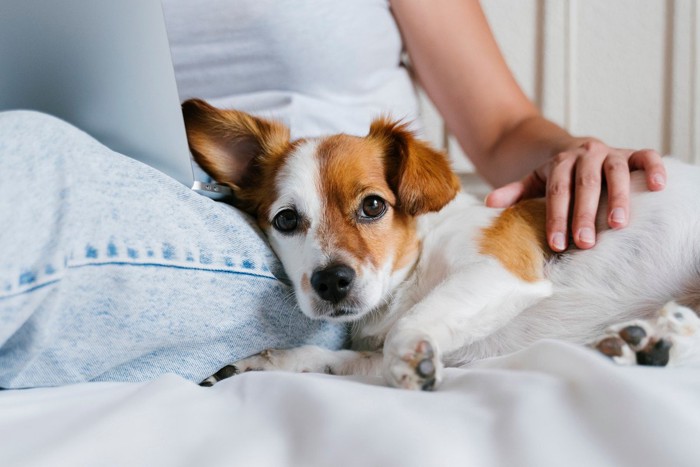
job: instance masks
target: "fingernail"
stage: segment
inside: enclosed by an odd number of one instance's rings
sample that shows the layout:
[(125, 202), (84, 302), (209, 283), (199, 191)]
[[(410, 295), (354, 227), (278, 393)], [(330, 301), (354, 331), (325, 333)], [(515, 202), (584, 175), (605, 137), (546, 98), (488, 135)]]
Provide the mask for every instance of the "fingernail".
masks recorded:
[(652, 179), (654, 183), (660, 186), (665, 186), (666, 182), (664, 178), (661, 174), (655, 174)]
[(616, 208), (612, 210), (611, 215), (611, 221), (617, 224), (624, 224), (626, 220), (625, 212), (624, 209), (620, 208)]
[(592, 229), (585, 227), (587, 228), (583, 228), (578, 231), (578, 237), (580, 242), (587, 244), (594, 244), (595, 242), (595, 235)]
[(561, 251), (563, 251), (566, 247), (564, 234), (560, 232), (557, 232), (552, 235), (551, 242), (556, 250)]

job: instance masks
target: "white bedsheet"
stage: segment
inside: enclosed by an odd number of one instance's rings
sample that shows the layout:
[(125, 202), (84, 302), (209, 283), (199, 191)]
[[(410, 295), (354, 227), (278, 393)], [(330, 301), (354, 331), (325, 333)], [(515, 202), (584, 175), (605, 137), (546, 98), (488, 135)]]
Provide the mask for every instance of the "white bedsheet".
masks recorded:
[(226, 380), (211, 388), (202, 388), (170, 374), (148, 383), (92, 383), (64, 387), (0, 392), (0, 466), (65, 465), (175, 466), (179, 465), (306, 466), (491, 466), (700, 466), (700, 369), (619, 367), (589, 350), (558, 342), (546, 341), (511, 356), (479, 362), (467, 368), (449, 369), (443, 386), (436, 392), (410, 392), (383, 387), (378, 379), (306, 374), (248, 373)]

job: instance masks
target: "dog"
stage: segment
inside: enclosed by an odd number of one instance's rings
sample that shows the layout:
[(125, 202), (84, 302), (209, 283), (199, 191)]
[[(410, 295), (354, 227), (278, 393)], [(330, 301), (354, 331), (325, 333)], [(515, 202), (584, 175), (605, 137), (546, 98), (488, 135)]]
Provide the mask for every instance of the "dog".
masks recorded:
[[(200, 100), (188, 100), (182, 105), (190, 148), (196, 162), (218, 182), (233, 188), (235, 206), (254, 216), (287, 271), (302, 312), (310, 318), (352, 323), (351, 350), (333, 351), (312, 346), (266, 351), (228, 366), (203, 382), (205, 386), (237, 373), (252, 370), (277, 370), (382, 375), (388, 384), (399, 388), (430, 390), (441, 384), (444, 367), (513, 352), (546, 337), (582, 344), (594, 343), (603, 353), (621, 362), (664, 365), (674, 354), (672, 334), (693, 335), (700, 321), (692, 310), (700, 310), (700, 203), (700, 169), (667, 159), (668, 185), (662, 192), (648, 192), (641, 172), (632, 172), (629, 226), (612, 231), (601, 215), (597, 222), (597, 247), (585, 252), (572, 248), (560, 254), (551, 251), (545, 241), (545, 204), (543, 199), (526, 200), (506, 209), (488, 208), (472, 196), (460, 192), (460, 184), (445, 155), (414, 136), (405, 125), (383, 117), (373, 121), (366, 138), (342, 134), (291, 141), (286, 126), (233, 110), (219, 110)], [(650, 321), (670, 299), (680, 304), (666, 309), (662, 325)], [(598, 212), (606, 213), (605, 195)]]

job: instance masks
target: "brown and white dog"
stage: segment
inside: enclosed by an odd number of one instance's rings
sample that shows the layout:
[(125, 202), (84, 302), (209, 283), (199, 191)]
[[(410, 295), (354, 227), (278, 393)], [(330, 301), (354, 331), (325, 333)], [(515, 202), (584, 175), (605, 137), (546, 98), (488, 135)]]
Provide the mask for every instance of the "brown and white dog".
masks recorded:
[(619, 323), (652, 317), (671, 299), (698, 310), (700, 299), (700, 169), (667, 160), (668, 187), (660, 193), (647, 192), (642, 175), (633, 172), (629, 227), (611, 231), (600, 218), (595, 249), (554, 254), (545, 244), (545, 206), (542, 200), (525, 201), (505, 210), (487, 208), (471, 196), (459, 193), (460, 185), (445, 156), (414, 137), (405, 126), (382, 118), (373, 122), (366, 137), (341, 135), (291, 141), (286, 126), (231, 110), (220, 110), (196, 99), (182, 104), (191, 149), (198, 163), (220, 183), (228, 184), (235, 192), (235, 205), (254, 216), (281, 260), (291, 280), (302, 312), (312, 318), (353, 323), (352, 350), (332, 351), (311, 346), (265, 352), (232, 364), (204, 382), (210, 384), (237, 372), (254, 369), (323, 372), (338, 374), (382, 374), (391, 386), (429, 390), (441, 381), (443, 367), (512, 352), (545, 337), (585, 344), (602, 339), (600, 349), (619, 360), (650, 359), (651, 363), (664, 363), (674, 351), (660, 330), (691, 334), (698, 326), (698, 317), (685, 307), (667, 308), (659, 325), (644, 321), (613, 327)]

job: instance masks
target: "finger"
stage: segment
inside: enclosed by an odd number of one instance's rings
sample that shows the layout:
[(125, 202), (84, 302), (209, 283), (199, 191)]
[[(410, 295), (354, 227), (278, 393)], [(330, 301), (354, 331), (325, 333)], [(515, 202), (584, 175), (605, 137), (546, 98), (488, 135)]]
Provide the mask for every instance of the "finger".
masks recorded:
[(523, 199), (543, 196), (545, 193), (545, 184), (536, 172), (533, 172), (521, 180), (513, 182), (495, 190), (490, 193), (485, 200), (486, 206), (491, 207), (504, 208), (512, 205)]
[(528, 175), (524, 180), (524, 190), (521, 199), (538, 198), (545, 196), (546, 190), (546, 185), (545, 178), (544, 180), (537, 169)]
[(521, 199), (524, 191), (524, 181), (518, 181), (510, 183), (492, 191), (492, 192), (488, 194), (485, 200), (486, 207), (503, 208), (511, 206)]
[(625, 157), (621, 155), (608, 157), (605, 161), (603, 167), (607, 183), (608, 199), (608, 214), (607, 212), (608, 225), (612, 228), (621, 228), (626, 226), (628, 222), (629, 204), (630, 180), (629, 164)]
[(578, 159), (575, 169), (575, 180), (574, 205), (572, 225), (573, 239), (576, 245), (582, 249), (588, 249), (595, 245), (595, 220), (600, 198), (602, 179), (602, 165), (605, 152), (601, 155), (590, 152)]
[(657, 151), (646, 149), (633, 152), (629, 159), (629, 165), (630, 169), (640, 169), (645, 171), (648, 188), (653, 191), (658, 191), (663, 189), (666, 185), (667, 177), (665, 168), (662, 157)]
[(571, 197), (571, 185), (572, 175), (576, 156), (572, 153), (560, 153), (552, 160), (550, 173), (547, 179), (546, 194), (547, 240), (553, 251), (562, 251), (566, 249), (567, 245), (567, 225), (569, 208)]

